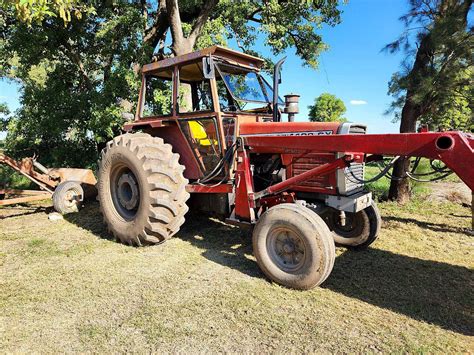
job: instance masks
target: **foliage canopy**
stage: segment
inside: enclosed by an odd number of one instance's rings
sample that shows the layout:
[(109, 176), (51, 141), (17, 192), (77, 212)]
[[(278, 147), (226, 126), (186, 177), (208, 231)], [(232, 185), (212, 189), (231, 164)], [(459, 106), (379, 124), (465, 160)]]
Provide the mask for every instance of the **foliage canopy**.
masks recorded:
[(343, 122), (348, 121), (343, 116), (346, 111), (346, 107), (343, 101), (334, 95), (328, 93), (324, 93), (315, 99), (314, 105), (308, 106), (309, 112), (309, 119), (314, 122), (331, 122), (336, 121)]
[(87, 165), (96, 162), (98, 151), (105, 142), (119, 133), (122, 124), (121, 111), (133, 112), (138, 92), (140, 66), (154, 59), (180, 54), (214, 44), (226, 45), (230, 40), (235, 40), (242, 50), (255, 54), (252, 48), (256, 41), (262, 41), (276, 54), (292, 46), (306, 65), (316, 67), (319, 54), (328, 47), (317, 32), (324, 25), (334, 26), (340, 22), (339, 1), (329, 0), (300, 1), (252, 0), (237, 1), (227, 0), (189, 0), (129, 1), (123, 0), (92, 2), (94, 9), (84, 7), (86, 3), (73, 0), (0, 1), (0, 77), (17, 81), (21, 87), (21, 106), (9, 121), (6, 144), (10, 153), (17, 156), (37, 153), (47, 165)]
[[(468, 17), (472, 4), (472, 0), (409, 0), (410, 8), (408, 13), (400, 19), (406, 24), (406, 29), (399, 38), (386, 47), (391, 52), (405, 50), (404, 70), (394, 74), (389, 85), (389, 92), (395, 99), (389, 111), (395, 112), (395, 118), (400, 120), (400, 132), (415, 132), (418, 122), (426, 123), (433, 129), (450, 129), (473, 130), (474, 88), (473, 70), (474, 66), (474, 29), (468, 25)], [(409, 199), (410, 189), (406, 173), (409, 167), (409, 159), (401, 158), (394, 164), (393, 175), (398, 178), (391, 181), (389, 197), (403, 203)]]
[[(429, 125), (433, 129), (456, 129), (469, 131), (474, 129), (473, 113), (474, 109), (474, 36), (473, 28), (468, 26), (467, 17), (472, 5), (472, 0), (409, 0), (410, 8), (409, 12), (400, 18), (406, 24), (406, 29), (397, 40), (387, 45), (386, 49), (392, 52), (403, 50), (406, 54), (402, 70), (394, 74), (389, 84), (389, 92), (395, 99), (387, 113), (393, 112), (396, 121), (400, 120), (411, 121), (413, 126), (416, 121)], [(413, 106), (415, 114), (411, 117), (403, 116), (403, 108), (408, 104)]]

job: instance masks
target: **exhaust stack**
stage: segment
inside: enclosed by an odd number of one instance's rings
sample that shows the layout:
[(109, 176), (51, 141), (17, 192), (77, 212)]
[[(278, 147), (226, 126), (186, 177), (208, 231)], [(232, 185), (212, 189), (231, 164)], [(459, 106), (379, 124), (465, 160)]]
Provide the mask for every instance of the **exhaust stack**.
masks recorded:
[(273, 118), (272, 118), (274, 122), (279, 122), (280, 120), (280, 114), (278, 108), (278, 86), (281, 82), (281, 67), (285, 60), (286, 60), (286, 56), (277, 62), (274, 67), (273, 84), (273, 101), (272, 106), (273, 114)]

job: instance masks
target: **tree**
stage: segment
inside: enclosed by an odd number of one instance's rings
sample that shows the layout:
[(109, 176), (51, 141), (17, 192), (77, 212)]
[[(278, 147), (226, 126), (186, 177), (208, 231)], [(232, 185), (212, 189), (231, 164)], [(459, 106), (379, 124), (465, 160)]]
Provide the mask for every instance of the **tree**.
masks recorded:
[(5, 131), (7, 128), (10, 116), (10, 112), (7, 105), (4, 103), (0, 103), (0, 132)]
[(292, 46), (306, 65), (316, 67), (319, 54), (327, 48), (317, 31), (323, 24), (334, 26), (341, 20), (337, 2), (333, 0), (315, 1), (249, 0), (242, 1), (224, 0), (183, 0), (135, 1), (118, 0), (113, 1), (94, 2), (94, 11), (84, 12), (82, 16), (71, 16), (66, 23), (59, 17), (46, 12), (44, 16), (32, 21), (25, 21), (11, 5), (0, 8), (0, 76), (21, 83), (21, 108), (11, 117), (6, 143), (10, 153), (20, 155), (37, 153), (47, 165), (85, 165), (94, 163), (101, 145), (119, 132), (123, 123), (121, 111), (133, 112), (139, 86), (139, 70), (142, 65), (155, 59), (181, 54), (213, 44), (226, 45), (230, 39), (235, 39), (241, 49), (257, 55), (252, 49), (258, 34), (275, 55)]
[(95, 12), (93, 6), (84, 4), (79, 0), (27, 0), (0, 0), (0, 8), (11, 8), (16, 14), (17, 18), (29, 24), (34, 22), (41, 23), (46, 17), (58, 17), (62, 19), (65, 24), (71, 21), (71, 12), (76, 18), (81, 19), (84, 12), (89, 13)]
[[(473, 57), (473, 30), (467, 28), (467, 16), (472, 4), (472, 0), (409, 0), (410, 8), (408, 14), (402, 17), (407, 29), (398, 40), (388, 45), (387, 49), (392, 52), (404, 49), (407, 54), (404, 64), (405, 68), (402, 72), (394, 74), (389, 85), (389, 93), (396, 97), (391, 107), (400, 121), (400, 133), (415, 132), (419, 120), (426, 120), (430, 122), (440, 122), (447, 113), (455, 107), (451, 102), (456, 97), (459, 107), (467, 106), (461, 101), (468, 100), (467, 107), (472, 108), (472, 91), (473, 83), (472, 79)], [(405, 178), (409, 166), (409, 160), (401, 157), (396, 163), (393, 170), (393, 175), (402, 178), (392, 180), (389, 193), (389, 198), (404, 203), (410, 198), (409, 180)], [(467, 97), (463, 96), (470, 91)], [(417, 31), (415, 36), (412, 31)], [(412, 65), (408, 64), (412, 60)]]
[(332, 121), (346, 122), (347, 120), (342, 116), (346, 113), (346, 108), (343, 101), (334, 95), (328, 93), (324, 93), (315, 99), (314, 105), (308, 106), (309, 112), (309, 119), (314, 122), (334, 122)]
[(431, 110), (420, 116), (419, 120), (420, 124), (427, 125), (432, 131), (449, 130), (458, 130), (468, 132), (474, 132), (474, 83), (472, 78), (474, 78), (474, 68), (468, 68), (467, 70), (458, 72), (459, 82), (465, 81), (465, 84), (460, 84), (456, 91), (447, 94), (439, 100), (438, 105)]

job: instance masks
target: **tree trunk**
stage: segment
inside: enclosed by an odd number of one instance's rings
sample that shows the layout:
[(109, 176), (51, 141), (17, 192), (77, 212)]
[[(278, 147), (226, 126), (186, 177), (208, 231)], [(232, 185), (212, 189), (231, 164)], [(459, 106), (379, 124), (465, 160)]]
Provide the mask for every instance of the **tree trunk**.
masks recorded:
[[(422, 113), (422, 103), (415, 102), (413, 97), (417, 90), (420, 79), (426, 74), (427, 66), (429, 65), (432, 48), (431, 38), (430, 34), (426, 34), (421, 40), (420, 45), (417, 51), (413, 67), (408, 76), (408, 86), (404, 106), (401, 114), (400, 133), (407, 133), (416, 132), (416, 124), (418, 119)], [(391, 175), (395, 178), (391, 181), (388, 198), (390, 200), (395, 200), (400, 203), (407, 203), (410, 199), (410, 182), (406, 175), (410, 163), (408, 158), (400, 157), (395, 164)]]
[[(400, 203), (405, 203), (409, 201), (411, 196), (410, 191), (410, 181), (406, 176), (406, 172), (408, 171), (410, 163), (410, 158), (400, 157), (396, 162), (393, 169), (392, 176), (395, 178), (391, 181), (388, 198), (390, 200), (395, 200)], [(416, 123), (420, 112), (419, 108), (412, 100), (412, 94), (407, 92), (407, 97), (402, 111), (400, 127), (400, 133), (408, 133), (416, 131)]]
[[(423, 98), (424, 102), (416, 102), (413, 100), (414, 94), (419, 93), (421, 79), (430, 75), (429, 67), (437, 46), (436, 37), (433, 42), (433, 39), (430, 31), (422, 36), (416, 55), (413, 67), (407, 77), (408, 82), (405, 102), (402, 110), (400, 128), (400, 133), (415, 132), (417, 120), (430, 105), (430, 97)], [(442, 0), (437, 7), (437, 14), (434, 20), (434, 24), (431, 30), (436, 34), (435, 28), (449, 17), (454, 21), (448, 32), (452, 34), (461, 29), (465, 28), (467, 21), (467, 16), (472, 4), (472, 0), (464, 0), (462, 3), (457, 0)], [(404, 203), (410, 199), (410, 192), (409, 179), (405, 178), (400, 180), (392, 180), (391, 182), (388, 199)], [(409, 160), (402, 157), (394, 164), (393, 173), (393, 177), (404, 177), (409, 167)]]

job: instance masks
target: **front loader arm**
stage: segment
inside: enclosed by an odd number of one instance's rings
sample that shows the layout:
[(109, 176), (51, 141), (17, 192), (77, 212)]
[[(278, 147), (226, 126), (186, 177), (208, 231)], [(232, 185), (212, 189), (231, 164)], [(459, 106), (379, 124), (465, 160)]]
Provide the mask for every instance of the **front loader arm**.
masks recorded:
[(244, 137), (245, 145), (249, 147), (250, 152), (261, 153), (331, 152), (343, 152), (412, 157), (421, 157), (440, 160), (460, 177), (470, 189), (474, 191), (474, 136), (460, 132), (443, 132), (433, 133), (382, 134), (351, 135), (351, 134), (315, 136), (286, 136), (274, 137), (249, 135)]

